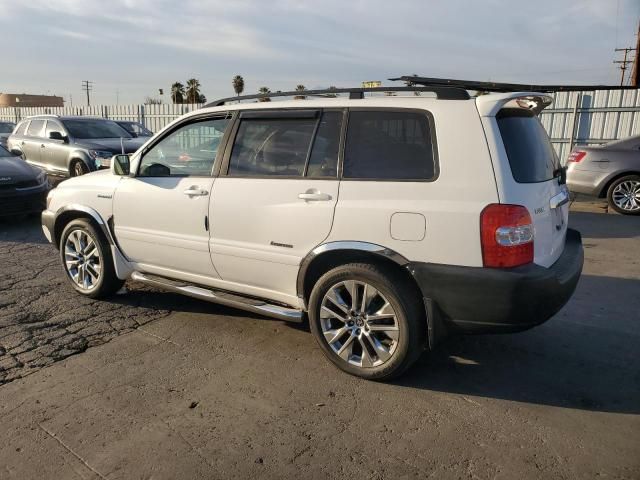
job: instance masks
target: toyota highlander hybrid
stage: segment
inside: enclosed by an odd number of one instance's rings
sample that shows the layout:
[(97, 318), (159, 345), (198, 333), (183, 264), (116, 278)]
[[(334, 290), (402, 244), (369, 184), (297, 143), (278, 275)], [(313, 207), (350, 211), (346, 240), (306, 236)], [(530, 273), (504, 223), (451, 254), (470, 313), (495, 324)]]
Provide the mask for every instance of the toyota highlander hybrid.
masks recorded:
[(328, 359), (344, 371), (369, 379), (388, 379), (400, 374), (448, 332), (517, 332), (546, 322), (570, 299), (582, 271), (583, 255), (580, 233), (568, 228), (568, 196), (564, 171), (536, 114), (552, 102), (548, 95), (531, 92), (509, 92), (471, 97), (465, 88), (430, 86), (394, 89), (419, 91), (420, 95), (363, 97), (361, 89), (349, 89), (350, 97), (321, 97), (275, 102), (217, 102), (179, 118), (150, 139), (134, 155), (115, 155), (110, 168), (66, 181), (50, 193), (42, 220), (45, 236), (59, 249), (61, 262), (69, 282), (80, 294), (95, 298), (110, 296), (129, 278), (171, 291), (291, 321), (308, 319), (313, 336)]

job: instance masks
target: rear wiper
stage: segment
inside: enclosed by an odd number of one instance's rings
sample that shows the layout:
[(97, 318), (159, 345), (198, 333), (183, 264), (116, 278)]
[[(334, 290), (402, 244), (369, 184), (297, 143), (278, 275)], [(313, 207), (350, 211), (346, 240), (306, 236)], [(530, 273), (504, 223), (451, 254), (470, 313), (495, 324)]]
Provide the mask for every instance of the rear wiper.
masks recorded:
[(567, 176), (566, 178), (567, 167), (566, 166), (562, 167), (563, 166), (556, 168), (553, 172), (553, 178), (558, 178), (558, 183), (561, 185), (567, 184), (566, 183)]

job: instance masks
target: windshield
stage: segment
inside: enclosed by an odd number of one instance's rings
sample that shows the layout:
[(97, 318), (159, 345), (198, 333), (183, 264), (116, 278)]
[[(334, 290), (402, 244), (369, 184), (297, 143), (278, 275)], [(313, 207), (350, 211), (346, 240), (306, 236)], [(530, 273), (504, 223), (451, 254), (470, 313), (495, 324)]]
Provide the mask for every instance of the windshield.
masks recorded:
[(65, 120), (62, 122), (72, 137), (83, 139), (114, 138), (131, 138), (130, 134), (116, 123), (108, 120), (90, 119), (80, 119), (76, 120)]
[(0, 134), (5, 133), (12, 133), (13, 129), (14, 129), (15, 125), (10, 123), (0, 123)]
[(519, 183), (534, 183), (547, 181), (553, 179), (559, 166), (559, 159), (544, 128), (537, 117), (531, 111), (520, 109), (503, 109), (498, 114), (496, 118), (514, 179)]
[(11, 153), (1, 146), (0, 147), (0, 157), (12, 157), (13, 155)]

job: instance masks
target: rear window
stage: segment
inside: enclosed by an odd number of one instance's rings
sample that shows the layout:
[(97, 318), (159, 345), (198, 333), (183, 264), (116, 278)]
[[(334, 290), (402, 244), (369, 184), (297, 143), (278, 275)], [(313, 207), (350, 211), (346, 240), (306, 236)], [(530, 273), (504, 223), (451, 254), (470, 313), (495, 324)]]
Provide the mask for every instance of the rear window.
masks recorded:
[(513, 177), (519, 183), (534, 183), (547, 181), (553, 179), (555, 171), (559, 168), (559, 160), (546, 132), (537, 117), (530, 111), (519, 109), (502, 109), (496, 117), (499, 129), (508, 158)]
[(406, 180), (424, 181), (433, 179), (436, 175), (436, 169), (431, 126), (427, 114), (407, 111), (367, 111), (350, 111), (344, 158), (343, 177), (353, 179)]
[(25, 135), (26, 129), (27, 126), (29, 122), (28, 121), (24, 121), (20, 123), (15, 130), (14, 135), (18, 135), (22, 136)]

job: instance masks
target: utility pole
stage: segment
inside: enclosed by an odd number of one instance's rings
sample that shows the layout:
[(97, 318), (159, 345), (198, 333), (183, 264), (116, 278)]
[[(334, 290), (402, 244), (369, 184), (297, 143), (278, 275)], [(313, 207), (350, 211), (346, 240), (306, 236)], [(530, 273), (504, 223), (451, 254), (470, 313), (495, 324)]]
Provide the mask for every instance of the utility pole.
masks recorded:
[(83, 80), (82, 83), (82, 89), (86, 92), (87, 102), (87, 106), (90, 106), (90, 93), (88, 93), (92, 90), (93, 86), (93, 82), (88, 80)]
[(635, 48), (628, 47), (626, 48), (616, 48), (615, 51), (618, 52), (624, 52), (624, 60), (618, 60), (612, 62), (620, 65), (621, 73), (621, 77), (620, 86), (624, 86), (625, 75), (628, 65), (633, 62), (627, 58), (630, 51), (636, 51)]
[(636, 35), (637, 39), (636, 41), (635, 58), (633, 63), (633, 67), (631, 76), (630, 81), (631, 86), (640, 87), (640, 23), (639, 21), (638, 31)]

